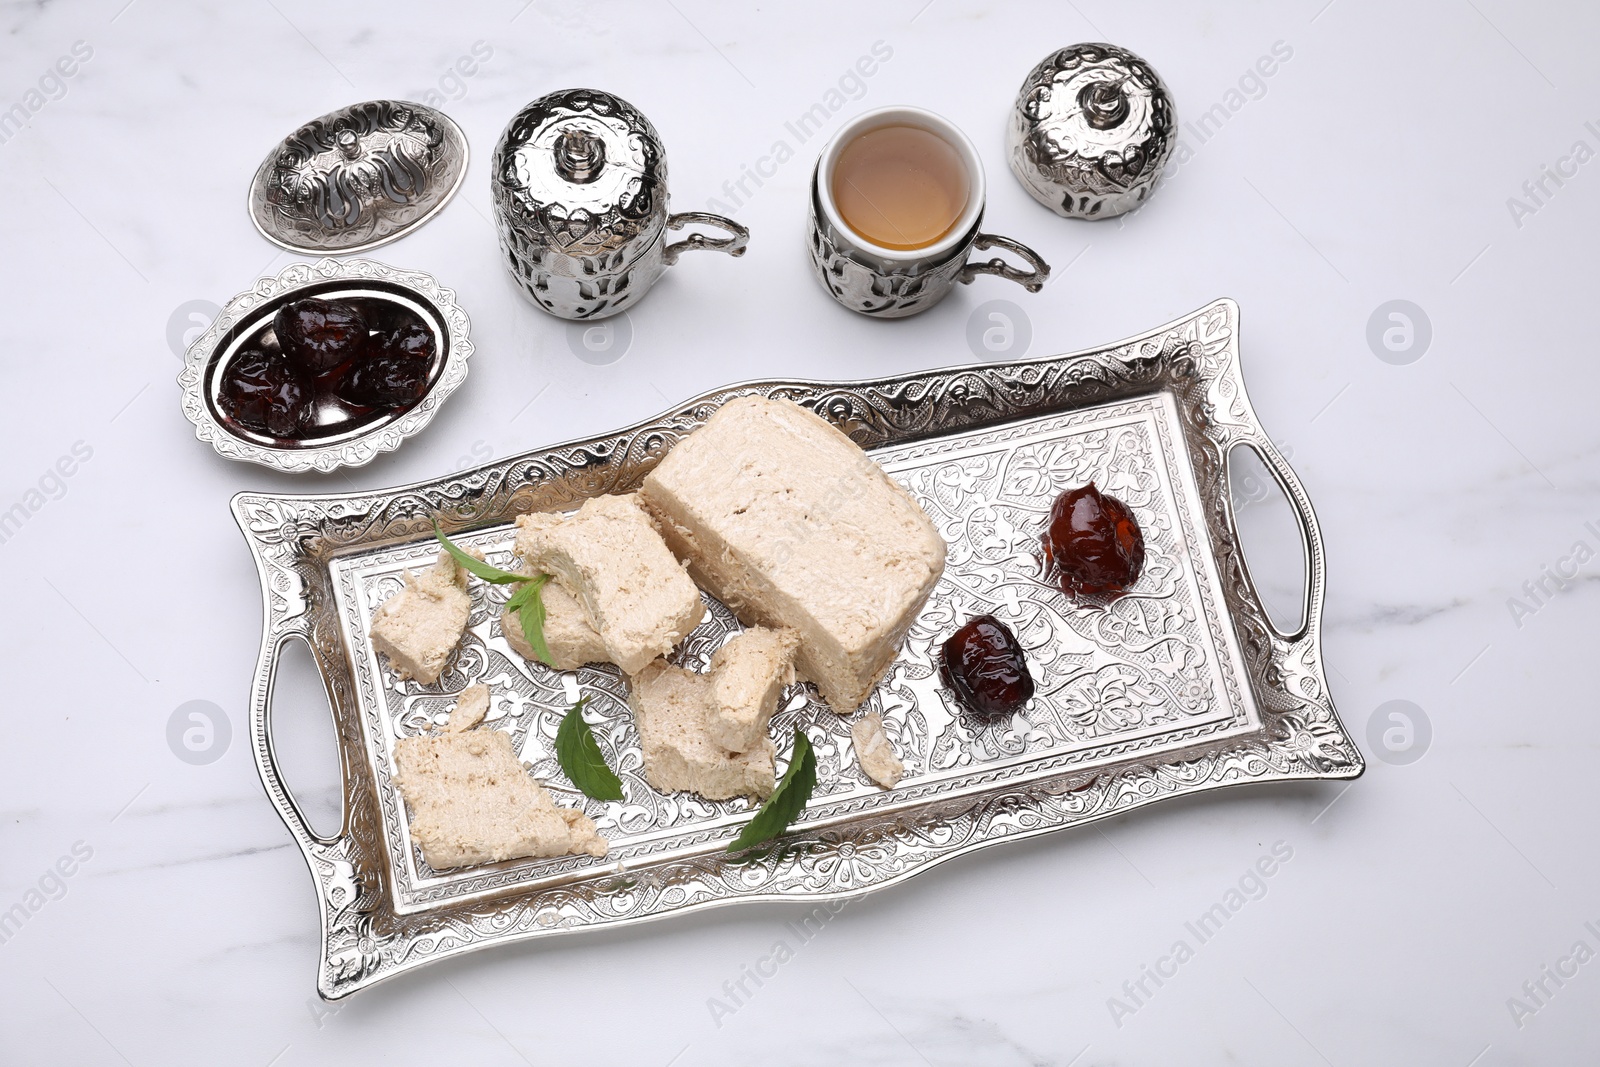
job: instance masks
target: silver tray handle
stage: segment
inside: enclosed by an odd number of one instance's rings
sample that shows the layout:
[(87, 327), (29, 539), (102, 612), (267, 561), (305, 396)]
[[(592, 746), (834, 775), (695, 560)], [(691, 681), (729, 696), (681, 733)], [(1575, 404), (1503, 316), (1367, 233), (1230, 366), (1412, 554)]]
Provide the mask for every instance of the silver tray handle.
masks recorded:
[[(273, 636), (269, 625), (264, 634), (251, 694), (250, 715), (250, 741), (259, 774), (269, 798), (299, 846), (316, 885), (321, 944), (317, 969), (317, 989), (323, 1000), (336, 1000), (358, 988), (366, 971), (365, 956), (348, 945), (336, 946), (331, 936), (334, 927), (348, 926), (345, 917), (359, 910), (363, 896), (362, 880), (355, 864), (348, 797), (349, 769), (341, 765), (340, 788), (342, 800), (338, 833), (325, 837), (314, 832), (287, 786), (276, 760), (271, 734), (272, 692), (283, 646), (291, 640), (304, 641), (316, 661), (316, 650), (306, 630), (293, 628)], [(316, 668), (325, 685), (330, 675), (326, 666), (317, 660)], [(336, 735), (340, 726), (335, 718)]]
[(707, 225), (725, 230), (731, 235), (724, 238), (709, 237), (699, 233), (691, 234), (683, 240), (669, 245), (664, 250), (663, 259), (666, 264), (674, 264), (681, 252), (697, 250), (723, 251), (734, 257), (743, 256), (751, 236), (748, 228), (723, 216), (705, 212), (684, 212), (671, 215), (666, 222), (668, 230), (678, 230), (689, 224)]
[[(256, 761), (269, 796), (293, 834), (306, 847), (325, 853), (341, 842), (342, 832), (324, 837), (313, 830), (286, 784), (276, 759), (271, 733), (272, 694), (283, 646), (291, 640), (300, 640), (316, 656), (308, 635), (296, 628), (272, 637), (264, 637), (251, 694), (250, 719), (250, 739)], [(318, 663), (318, 675), (326, 680), (327, 674)], [(341, 831), (347, 819), (341, 814)], [(341, 774), (341, 794), (344, 779)]]
[[(1320, 644), (1320, 617), (1323, 605), (1326, 569), (1323, 541), (1310, 500), (1296, 474), (1265, 433), (1258, 433), (1234, 445), (1252, 449), (1270, 472), (1291, 506), (1301, 536), (1304, 599), (1300, 626), (1290, 634), (1282, 632), (1262, 604), (1260, 617), (1280, 639), (1293, 644), (1300, 644), (1310, 635), (1314, 643)], [(1231, 495), (1225, 495), (1229, 521), (1235, 541), (1241, 545), (1239, 556), (1242, 570), (1258, 603), (1261, 599), (1239, 538)], [(1233, 450), (1229, 450), (1227, 463), (1231, 468)]]
[(980, 274), (993, 274), (1022, 285), (1030, 292), (1039, 292), (1049, 278), (1050, 268), (1038, 253), (1017, 241), (1003, 236), (979, 233), (974, 240), (973, 247), (978, 250), (999, 247), (1016, 255), (1028, 263), (1029, 269), (1023, 270), (1010, 266), (997, 256), (983, 263), (966, 263), (957, 275), (956, 282), (967, 284)]

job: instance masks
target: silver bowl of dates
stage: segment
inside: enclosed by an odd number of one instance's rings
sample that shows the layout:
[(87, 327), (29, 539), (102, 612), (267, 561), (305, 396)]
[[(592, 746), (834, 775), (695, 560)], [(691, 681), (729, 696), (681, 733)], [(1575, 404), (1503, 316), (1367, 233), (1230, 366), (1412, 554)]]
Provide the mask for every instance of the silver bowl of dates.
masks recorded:
[(455, 301), (455, 294), (423, 272), (401, 270), (371, 260), (328, 261), (294, 264), (229, 300), (208, 329), (188, 348), (179, 381), (184, 412), (199, 437), (226, 458), (253, 462), (285, 472), (322, 471), (365, 464), (423, 429), (466, 377), (471, 349), (469, 320)]

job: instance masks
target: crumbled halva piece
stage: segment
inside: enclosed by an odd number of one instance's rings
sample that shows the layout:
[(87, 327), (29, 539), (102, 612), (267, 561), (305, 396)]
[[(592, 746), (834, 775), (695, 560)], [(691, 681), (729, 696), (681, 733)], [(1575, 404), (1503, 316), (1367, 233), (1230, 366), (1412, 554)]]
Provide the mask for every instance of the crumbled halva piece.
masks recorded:
[(717, 745), (731, 752), (743, 752), (768, 741), (767, 728), (783, 689), (795, 681), (794, 660), (799, 640), (794, 631), (753, 627), (736, 635), (715, 652), (710, 661), (708, 674), (712, 681), (712, 705), (707, 724), (708, 735)]
[[(573, 670), (589, 663), (608, 662), (607, 649), (589, 620), (583, 605), (556, 580), (545, 583), (540, 594), (545, 611), (543, 634), (553, 659), (549, 665), (559, 670)], [(538, 659), (525, 637), (517, 611), (505, 610), (501, 616), (501, 627), (508, 644), (519, 654), (530, 660)]]
[(644, 668), (650, 661), (671, 651), (703, 618), (704, 608), (698, 589), (666, 545), (651, 518), (642, 510), (633, 494), (591, 497), (569, 518), (544, 514), (518, 517), (517, 553), (531, 572), (549, 574), (579, 600), (606, 650), (605, 658), (630, 675)]
[(490, 691), (486, 684), (479, 683), (469, 687), (459, 695), (455, 708), (451, 711), (444, 729), (448, 733), (459, 733), (476, 727), (484, 721), (488, 714), (490, 703)]
[(885, 789), (893, 788), (904, 774), (904, 765), (896, 755), (892, 746), (884, 731), (881, 715), (875, 711), (856, 719), (851, 726), (852, 741), (859, 765), (871, 780)]
[(653, 787), (664, 792), (687, 790), (714, 801), (740, 796), (768, 797), (775, 789), (775, 746), (766, 737), (743, 753), (731, 753), (710, 739), (707, 722), (712, 713), (713, 679), (656, 659), (629, 680), (629, 703), (634, 712), (643, 752), (644, 775)]
[(492, 729), (472, 729), (488, 711), (488, 688), (479, 684), (462, 693), (443, 733), (399, 739), (395, 745), (396, 783), (411, 812), (410, 833), (430, 867), (441, 869), (528, 857), (539, 858), (572, 854), (605, 855), (609, 847), (591, 819), (579, 810), (556, 806), (548, 793), (517, 759), (509, 733)]
[(406, 570), (403, 588), (381, 604), (374, 613), (369, 632), (374, 649), (387, 656), (392, 669), (402, 678), (431, 684), (436, 681), (462, 637), (470, 615), (471, 603), (467, 588), (467, 572), (442, 550), (435, 566), (418, 574)]
[(680, 442), (645, 476), (639, 495), (674, 552), (687, 562), (695, 580), (748, 624), (793, 628), (801, 637), (796, 666), (838, 714), (852, 714), (887, 672), (903, 639), (941, 575), (945, 559), (945, 542), (916, 501), (846, 436), (823, 419), (794, 403), (753, 396), (731, 400)]

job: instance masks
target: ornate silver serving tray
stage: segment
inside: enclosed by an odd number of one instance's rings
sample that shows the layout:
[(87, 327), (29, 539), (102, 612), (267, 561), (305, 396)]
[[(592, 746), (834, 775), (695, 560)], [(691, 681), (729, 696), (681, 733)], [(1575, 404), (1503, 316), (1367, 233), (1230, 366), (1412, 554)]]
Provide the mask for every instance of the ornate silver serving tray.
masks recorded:
[[(196, 428), (196, 436), (228, 459), (247, 461), (291, 473), (364, 465), (425, 428), (445, 400), (464, 382), (473, 348), (468, 317), (455, 301), (455, 293), (424, 272), (398, 269), (372, 260), (327, 260), (289, 265), (276, 276), (259, 279), (252, 288), (229, 299), (207, 330), (189, 346), (179, 380), (183, 413)], [(269, 324), (281, 305), (306, 297), (380, 300), (411, 310), (434, 334), (436, 357), (427, 393), (413, 406), (362, 420), (346, 429), (294, 441), (281, 441), (230, 423), (219, 410), (217, 398), (227, 363)]]
[[(1237, 305), (1226, 299), (1136, 338), (1080, 354), (932, 371), (861, 383), (762, 381), (719, 389), (641, 425), (400, 489), (345, 496), (237, 495), (232, 508), (255, 557), (265, 598), (265, 631), (252, 691), (250, 738), (264, 786), (305, 856), (317, 885), (323, 930), (318, 992), (333, 1000), (434, 960), (505, 942), (618, 925), (745, 900), (803, 900), (855, 895), (898, 882), (964, 852), (1125, 812), (1170, 797), (1249, 782), (1358, 777), (1364, 762), (1331, 705), (1318, 647), (1325, 558), (1307, 495), (1255, 419), (1239, 374)], [(366, 632), (372, 610), (399, 587), (402, 570), (433, 558), (432, 521), (503, 565), (509, 562), (513, 515), (531, 510), (569, 510), (592, 495), (632, 489), (665, 452), (730, 397), (755, 392), (792, 399), (819, 412), (851, 435), (920, 500), (950, 544), (947, 571), (866, 710), (879, 710), (908, 771), (898, 789), (879, 791), (857, 771), (848, 724), (803, 687), (792, 688), (773, 725), (776, 738), (805, 728), (817, 752), (820, 782), (804, 815), (779, 843), (733, 859), (723, 850), (751, 814), (747, 802), (658, 794), (647, 786), (622, 680), (611, 667), (556, 672), (514, 654), (498, 628), (503, 588), (474, 583), (470, 629), (452, 666), (432, 687), (397, 681), (374, 654)], [(495, 692), (488, 728), (502, 729), (560, 802), (584, 806), (611, 841), (611, 853), (434, 871), (409, 842), (406, 810), (392, 782), (394, 742), (441, 721), (460, 690), (482, 680)], [(1145, 570), (1134, 590), (1107, 608), (1077, 607), (1040, 580), (1039, 535), (1056, 494), (1091, 479), (1133, 507), (1148, 542)], [(308, 642), (330, 694), (344, 775), (343, 825), (332, 838), (313, 834), (275, 766), (268, 709), (280, 650), (292, 639)], [(1226, 471), (1230, 449), (1253, 446), (1281, 483), (1300, 518), (1308, 565), (1305, 619), (1298, 633), (1276, 632), (1257, 597), (1236, 539)], [(980, 611), (1006, 619), (1028, 651), (1038, 693), (1012, 720), (981, 724), (964, 715), (937, 682), (937, 645), (959, 624)], [(567, 789), (553, 757), (559, 716), (586, 694), (599, 742), (626, 785), (623, 803), (595, 803)], [(711, 614), (676, 656), (699, 666), (739, 623), (713, 601)]]

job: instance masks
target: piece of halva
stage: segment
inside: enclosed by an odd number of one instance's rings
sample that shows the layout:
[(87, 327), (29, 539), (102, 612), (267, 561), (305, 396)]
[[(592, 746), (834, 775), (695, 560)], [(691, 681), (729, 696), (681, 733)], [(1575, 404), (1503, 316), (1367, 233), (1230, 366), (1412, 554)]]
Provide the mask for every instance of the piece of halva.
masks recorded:
[(707, 722), (712, 713), (712, 679), (657, 659), (629, 679), (629, 698), (641, 742), (644, 775), (653, 787), (664, 792), (687, 790), (716, 801), (744, 795), (765, 799), (775, 789), (775, 746), (766, 737), (743, 753), (729, 752), (710, 739)]
[(448, 717), (444, 730), (448, 733), (459, 733), (477, 726), (485, 720), (489, 711), (490, 703), (490, 691), (486, 684), (479, 683), (469, 687), (462, 692)]
[(893, 788), (904, 774), (904, 765), (896, 755), (884, 731), (881, 715), (875, 711), (856, 719), (851, 726), (852, 742), (859, 766), (873, 782), (886, 789)]
[(539, 858), (575, 854), (604, 856), (609, 848), (591, 819), (579, 810), (559, 807), (517, 758), (509, 733), (492, 729), (472, 729), (488, 711), (488, 688), (479, 684), (464, 692), (442, 733), (399, 739), (395, 746), (396, 783), (411, 812), (410, 833), (430, 867), (441, 869), (528, 857)]
[[(607, 649), (590, 621), (582, 604), (557, 581), (551, 580), (542, 587), (540, 595), (545, 612), (543, 635), (552, 656), (551, 667), (560, 670), (573, 670), (589, 663), (608, 661)], [(537, 660), (534, 650), (526, 640), (518, 613), (511, 610), (503, 610), (501, 617), (502, 632), (512, 649), (527, 659)]]
[(943, 571), (946, 544), (918, 503), (846, 436), (822, 418), (791, 402), (752, 396), (731, 400), (680, 442), (645, 477), (639, 494), (673, 551), (688, 563), (692, 576), (748, 624), (793, 628), (800, 636), (797, 667), (838, 714), (852, 714), (887, 672), (903, 639)]
[(674, 648), (703, 619), (704, 607), (698, 589), (664, 542), (659, 531), (632, 494), (590, 498), (569, 518), (544, 514), (519, 516), (516, 551), (530, 572), (549, 574), (580, 602), (606, 650), (605, 658), (631, 675)]
[(467, 588), (467, 573), (444, 550), (440, 552), (435, 566), (420, 573), (405, 572), (403, 588), (388, 598), (375, 610), (369, 632), (374, 649), (387, 657), (392, 669), (403, 679), (414, 679), (425, 684), (434, 684), (461, 639), (469, 619), (471, 603)]
[(794, 659), (798, 646), (798, 636), (794, 631), (752, 627), (736, 635), (715, 652), (710, 661), (708, 675), (712, 681), (712, 707), (707, 724), (710, 740), (730, 752), (744, 752), (768, 740), (768, 725), (783, 689), (795, 680)]

